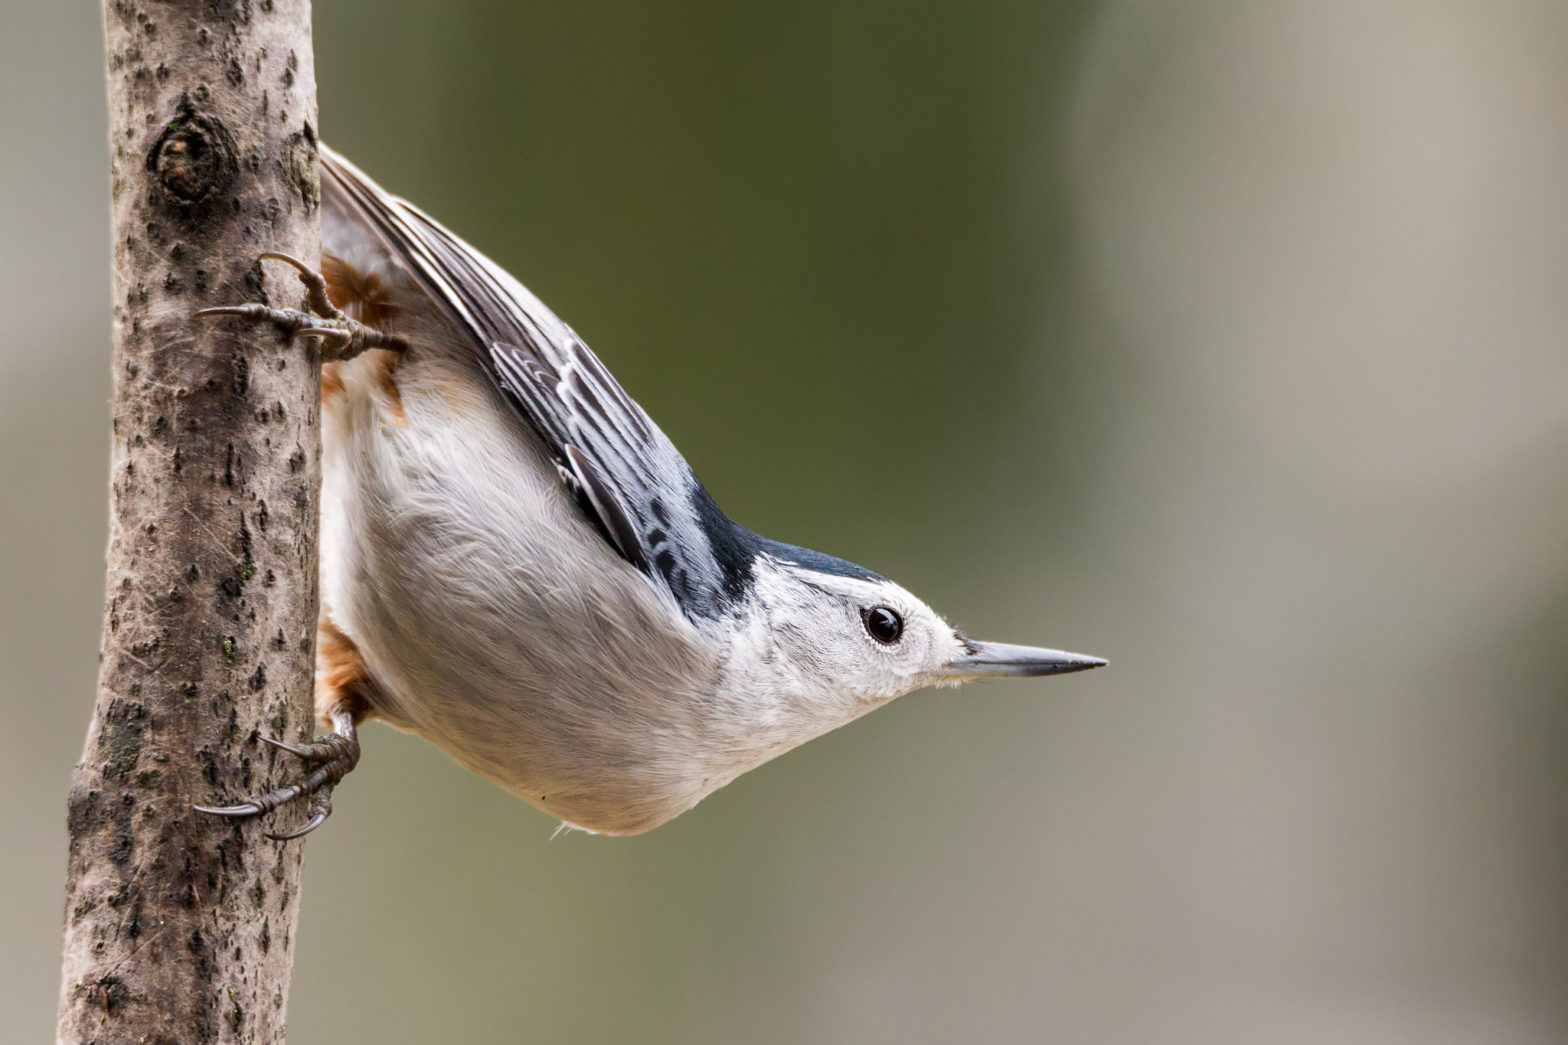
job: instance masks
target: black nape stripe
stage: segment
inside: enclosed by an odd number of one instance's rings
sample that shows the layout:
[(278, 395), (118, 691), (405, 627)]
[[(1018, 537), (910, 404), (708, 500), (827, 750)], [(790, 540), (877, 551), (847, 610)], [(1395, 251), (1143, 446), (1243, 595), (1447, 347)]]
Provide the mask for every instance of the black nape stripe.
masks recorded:
[(693, 476), (690, 499), (699, 527), (707, 538), (719, 571), (724, 595), (733, 603), (739, 603), (751, 588), (754, 580), (753, 564), (757, 554), (755, 543), (759, 538), (729, 518), (718, 506), (702, 483)]
[(809, 549), (753, 535), (759, 550), (781, 560), (815, 572), (828, 575), (873, 582), (886, 580), (882, 576), (857, 564)]
[(694, 480), (691, 503), (703, 531), (708, 540), (721, 575), (725, 594), (732, 602), (741, 602), (753, 586), (755, 558), (764, 554), (814, 572), (865, 581), (882, 581), (881, 575), (856, 564), (827, 554), (763, 537), (733, 521), (722, 511), (702, 484)]

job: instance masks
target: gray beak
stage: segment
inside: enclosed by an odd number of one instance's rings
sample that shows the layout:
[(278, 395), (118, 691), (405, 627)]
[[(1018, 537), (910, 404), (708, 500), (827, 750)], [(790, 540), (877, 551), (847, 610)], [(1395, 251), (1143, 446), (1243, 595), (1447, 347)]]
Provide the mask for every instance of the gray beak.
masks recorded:
[(947, 677), (968, 679), (990, 677), (1030, 677), (1070, 673), (1104, 666), (1109, 662), (1100, 658), (1055, 650), (1009, 644), (970, 641), (971, 652), (950, 662), (941, 674)]

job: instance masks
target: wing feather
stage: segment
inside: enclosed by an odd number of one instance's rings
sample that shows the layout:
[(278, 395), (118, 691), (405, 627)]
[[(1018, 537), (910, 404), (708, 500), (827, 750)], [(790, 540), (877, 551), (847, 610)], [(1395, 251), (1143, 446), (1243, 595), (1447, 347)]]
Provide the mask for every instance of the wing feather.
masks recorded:
[(388, 194), (344, 158), (322, 146), (325, 202), (358, 226), (368, 229), (406, 268), (456, 326), (469, 335), (477, 359), (519, 415), (541, 438), (580, 508), (616, 553), (670, 591), (688, 616), (717, 616), (739, 595), (738, 578), (749, 573), (748, 533), (719, 512), (676, 448), (575, 333), (517, 280), (413, 205)]

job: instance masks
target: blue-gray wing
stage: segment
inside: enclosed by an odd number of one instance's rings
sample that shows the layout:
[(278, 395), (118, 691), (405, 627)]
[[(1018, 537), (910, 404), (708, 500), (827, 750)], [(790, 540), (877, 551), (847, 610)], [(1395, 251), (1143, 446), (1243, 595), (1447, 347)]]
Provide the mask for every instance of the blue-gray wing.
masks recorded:
[(716, 617), (741, 593), (746, 533), (720, 512), (673, 444), (630, 397), (581, 339), (533, 294), (493, 262), (412, 205), (385, 192), (344, 158), (322, 147), (325, 203), (374, 231), (460, 329), (470, 333), (478, 359), (514, 408), (542, 439), (575, 501), (616, 553), (670, 591), (688, 616)]

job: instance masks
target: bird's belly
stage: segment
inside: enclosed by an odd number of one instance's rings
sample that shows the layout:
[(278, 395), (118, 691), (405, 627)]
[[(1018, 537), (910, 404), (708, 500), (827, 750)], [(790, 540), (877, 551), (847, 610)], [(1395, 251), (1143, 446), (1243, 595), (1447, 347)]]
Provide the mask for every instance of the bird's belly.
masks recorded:
[(322, 597), (333, 622), (356, 644), (378, 689), (374, 710), (379, 716), (428, 738), (467, 766), (566, 821), (603, 833), (631, 833), (663, 823), (747, 767), (728, 767), (722, 746), (704, 744), (717, 666), (700, 634), (664, 602), (648, 580), (616, 555), (564, 495), (553, 465), (477, 373), (412, 353), (388, 382), (383, 364), (363, 356), (340, 368), (341, 387), (325, 402), (322, 522)]

